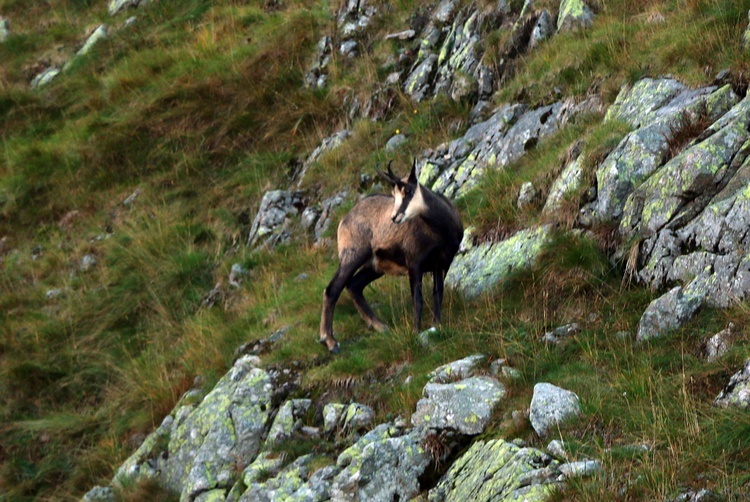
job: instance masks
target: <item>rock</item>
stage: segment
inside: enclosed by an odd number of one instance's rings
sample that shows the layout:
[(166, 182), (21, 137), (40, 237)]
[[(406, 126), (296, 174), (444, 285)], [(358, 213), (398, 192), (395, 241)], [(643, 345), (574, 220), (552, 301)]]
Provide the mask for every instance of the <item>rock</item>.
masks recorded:
[(255, 367), (259, 358), (252, 356), (241, 357), (199, 405), (181, 407), (178, 411), (168, 445), (169, 455), (162, 469), (163, 482), (170, 490), (181, 493), (181, 499), (191, 499), (201, 493), (217, 489), (230, 489), (240, 471), (254, 459), (260, 449), (265, 426), (272, 410), (271, 401), (274, 388), (269, 375), (265, 370)]
[(361, 438), (352, 446), (340, 454), (337, 460), (337, 466), (343, 470), (334, 477), (330, 490), (331, 501), (362, 500), (373, 501), (410, 500), (420, 492), (419, 479), (431, 461), (422, 445), (426, 433), (425, 429), (417, 428), (406, 433), (391, 424), (381, 424)]
[(481, 354), (477, 354), (443, 365), (432, 371), (429, 375), (430, 378), (429, 383), (438, 383), (443, 384), (473, 376), (477, 368), (487, 357)]
[(634, 130), (624, 138), (597, 169), (597, 202), (592, 206), (598, 220), (611, 222), (619, 221), (627, 198), (640, 184), (658, 170), (669, 150), (669, 141), (687, 117), (696, 117), (698, 113), (706, 113), (710, 119), (715, 120), (727, 113), (737, 101), (737, 97), (728, 85), (718, 89), (711, 87), (689, 89), (674, 79), (641, 79), (632, 88), (624, 87), (607, 113), (605, 120), (617, 120), (625, 122)]
[(554, 439), (548, 443), (547, 447), (547, 451), (552, 455), (558, 458), (567, 459), (568, 455), (565, 449), (565, 444), (562, 440)]
[(537, 191), (536, 190), (531, 182), (524, 182), (520, 188), (519, 195), (517, 201), (517, 206), (520, 210), (530, 206), (533, 202), (537, 195)]
[(401, 40), (410, 40), (415, 37), (416, 33), (413, 29), (409, 29), (396, 33), (392, 33), (385, 36), (385, 40), (394, 40), (392, 39)]
[(277, 443), (289, 438), (301, 427), (302, 419), (310, 407), (311, 403), (311, 399), (294, 399), (285, 402), (279, 410), (269, 431), (266, 441), (266, 448), (270, 447)]
[(127, 207), (133, 204), (138, 197), (142, 194), (142, 190), (138, 187), (134, 192), (125, 199), (123, 200), (122, 204)]
[(542, 42), (550, 38), (555, 32), (555, 26), (551, 14), (545, 9), (543, 9), (537, 18), (536, 23), (533, 29), (529, 43), (529, 48), (533, 48), (537, 46)]
[(578, 416), (581, 412), (580, 399), (575, 393), (547, 383), (536, 383), (530, 407), (530, 417), (531, 425), (540, 437), (545, 437), (550, 433), (554, 433), (560, 423)]
[(52, 81), (61, 71), (60, 69), (55, 66), (51, 66), (33, 78), (30, 84), (31, 88), (37, 88), (42, 87), (46, 85)]
[(733, 336), (734, 323), (730, 322), (727, 328), (716, 334), (709, 339), (706, 345), (706, 357), (709, 362), (714, 362), (728, 352), (731, 347)]
[(522, 105), (504, 105), (498, 108), (489, 119), (478, 123), (469, 128), (463, 137), (428, 151), (419, 164), (420, 182), (449, 197), (460, 197), (475, 185), (487, 168), (501, 170), (519, 159), (540, 141), (552, 134), (577, 115), (593, 109), (600, 100), (592, 98), (579, 104), (571, 100), (556, 103), (531, 110)]
[(264, 194), (260, 207), (252, 225), (248, 238), (247, 245), (252, 247), (263, 246), (270, 247), (290, 239), (291, 235), (287, 220), (292, 216), (299, 214), (303, 193), (284, 190), (274, 190)]
[(557, 23), (558, 31), (564, 31), (587, 28), (593, 23), (594, 15), (586, 3), (582, 0), (561, 0)]
[(47, 291), (45, 295), (48, 301), (49, 300), (53, 300), (58, 298), (62, 296), (63, 292), (61, 289), (52, 289)]
[(746, 410), (750, 408), (750, 359), (748, 359), (741, 370), (732, 376), (728, 384), (717, 397), (714, 402), (714, 405), (725, 408), (730, 406)]
[(405, 135), (400, 133), (391, 137), (387, 142), (385, 146), (385, 152), (392, 152), (399, 148), (407, 142), (407, 139)]
[(330, 36), (323, 36), (318, 43), (315, 58), (310, 70), (305, 74), (304, 83), (309, 88), (316, 88), (320, 89), (324, 87), (328, 76), (324, 73), (330, 61), (330, 57), (332, 49), (332, 41)]
[(115, 499), (114, 493), (111, 487), (96, 486), (90, 490), (82, 497), (81, 502), (115, 502), (116, 498)]
[(412, 424), (416, 426), (423, 426), (435, 429), (452, 429), (466, 435), (475, 435), (482, 432), (491, 418), (495, 405), (506, 395), (506, 388), (494, 378), (479, 376), (448, 384), (428, 383), (423, 390), (423, 398), (418, 402), (416, 410), (412, 417)]
[(313, 206), (309, 206), (304, 209), (301, 217), (301, 221), (302, 225), (305, 230), (312, 231), (320, 216), (321, 210), (317, 207)]
[(456, 256), (446, 278), (446, 284), (468, 297), (475, 297), (497, 285), (518, 271), (531, 267), (551, 237), (550, 227), (544, 226), (519, 231), (511, 237), (503, 241), (495, 243), (489, 242), (478, 245)]
[(433, 326), (419, 333), (418, 338), (421, 346), (427, 348), (433, 345), (435, 339), (439, 332), (437, 328)]
[(522, 448), (502, 440), (490, 440), (475, 442), (450, 468), (428, 495), (429, 502), (507, 502), (521, 500), (528, 502), (540, 502), (548, 500), (556, 490), (555, 480), (558, 474), (556, 470), (558, 462), (542, 452), (532, 448)]
[(89, 36), (83, 46), (79, 50), (76, 54), (76, 56), (84, 55), (90, 52), (97, 43), (108, 38), (108, 30), (106, 25), (102, 24), (97, 27)]
[(328, 137), (322, 140), (321, 144), (311, 153), (304, 163), (298, 177), (297, 187), (298, 189), (301, 185), (307, 172), (312, 165), (320, 160), (324, 154), (328, 153), (336, 149), (340, 146), (351, 136), (351, 132), (347, 129), (343, 129)]
[(86, 272), (90, 270), (96, 266), (97, 262), (96, 257), (91, 254), (87, 254), (82, 258), (80, 268), (81, 272)]
[[(152, 458), (161, 458), (162, 453), (162, 445), (169, 439), (175, 420), (174, 415), (168, 415), (156, 430), (147, 436), (141, 444), (131, 456), (118, 468), (112, 481), (112, 486), (119, 487), (137, 482), (143, 479), (151, 479), (156, 478), (157, 472), (151, 462)], [(189, 410), (191, 406), (184, 406), (182, 412), (178, 411), (176, 415), (183, 417)]]
[(333, 473), (329, 471), (326, 479), (326, 472), (322, 473), (316, 478), (310, 475), (309, 464), (314, 455), (304, 455), (285, 467), (270, 478), (264, 480), (260, 478), (249, 484), (246, 483), (247, 489), (238, 500), (242, 502), (269, 502), (277, 500), (327, 500), (330, 484)]
[(242, 279), (242, 277), (248, 274), (248, 270), (244, 268), (240, 263), (234, 263), (231, 268), (228, 281), (232, 286), (236, 287), (240, 287), (240, 283)]
[(351, 59), (355, 58), (358, 54), (358, 43), (353, 40), (348, 40), (340, 44), (339, 51), (343, 56)]
[(560, 465), (559, 469), (565, 480), (566, 479), (590, 476), (601, 470), (601, 462), (597, 460), (584, 460), (582, 461), (572, 462)]
[(347, 407), (346, 412), (342, 414), (343, 419), (342, 428), (349, 433), (354, 433), (371, 427), (374, 422), (375, 415), (374, 411), (371, 407), (357, 403), (352, 403)]
[(702, 489), (700, 490), (690, 490), (679, 495), (669, 502), (716, 502), (723, 501), (724, 498), (706, 489)]
[(570, 323), (556, 328), (552, 331), (546, 333), (543, 337), (543, 341), (554, 344), (559, 344), (564, 340), (580, 332), (581, 329), (578, 323)]
[(340, 426), (341, 419), (347, 406), (339, 403), (329, 403), (324, 406), (323, 416), (324, 420), (324, 432), (328, 434), (332, 432)]
[(705, 292), (693, 288), (677, 286), (664, 295), (651, 302), (642, 316), (638, 327), (637, 340), (642, 341), (661, 336), (680, 327), (692, 318), (705, 303)]
[(583, 173), (583, 157), (579, 156), (577, 159), (569, 163), (554, 182), (551, 188), (546, 202), (543, 208), (542, 212), (546, 214), (553, 213), (559, 210), (562, 206), (565, 199), (574, 194), (584, 186)]
[(348, 196), (348, 192), (344, 191), (322, 201), (321, 204), (321, 212), (314, 229), (315, 243), (317, 244), (323, 241), (324, 236), (330, 225), (332, 213), (338, 207), (345, 201)]
[(147, 5), (154, 0), (110, 0), (108, 7), (108, 12), (112, 17), (121, 11), (127, 9), (141, 7)]
[(10, 34), (10, 24), (8, 20), (0, 15), (0, 44), (6, 41)]
[(427, 96), (430, 89), (431, 80), (436, 70), (436, 66), (438, 58), (435, 54), (430, 54), (415, 68), (407, 78), (404, 84), (404, 90), (414, 102), (421, 102)]

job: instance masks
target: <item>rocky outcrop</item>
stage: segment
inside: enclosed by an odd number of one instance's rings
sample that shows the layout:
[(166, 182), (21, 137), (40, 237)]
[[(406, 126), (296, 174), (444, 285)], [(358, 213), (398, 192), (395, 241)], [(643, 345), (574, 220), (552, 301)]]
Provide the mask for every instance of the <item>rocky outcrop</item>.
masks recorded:
[(497, 109), (488, 120), (476, 124), (467, 131), (463, 137), (426, 152), (419, 163), (420, 171), (420, 182), (436, 191), (451, 197), (459, 197), (475, 185), (483, 173), (489, 169), (502, 169), (523, 156), (528, 150), (582, 113), (597, 111), (601, 105), (599, 98), (591, 98), (583, 102), (566, 101), (530, 110), (523, 105), (504, 105)]
[(529, 502), (539, 502), (547, 500), (555, 492), (558, 462), (548, 455), (538, 450), (530, 448), (522, 448), (502, 440), (476, 441), (467, 452), (453, 464), (447, 473), (429, 493), (428, 498), (429, 502), (460, 502), (464, 501), (485, 502), (506, 502), (522, 500)]
[(113, 16), (126, 9), (136, 8), (145, 6), (149, 4), (155, 0), (110, 0), (108, 6), (108, 13)]
[(46, 69), (40, 73), (35, 76), (30, 83), (30, 88), (39, 88), (44, 86), (50, 83), (53, 79), (59, 75), (61, 71), (57, 66), (51, 66)]
[(651, 302), (642, 316), (638, 326), (637, 339), (642, 341), (661, 336), (680, 327), (694, 317), (695, 313), (704, 305), (706, 295), (699, 283), (693, 283), (685, 288), (677, 286), (667, 293)]
[(291, 238), (290, 217), (300, 214), (304, 205), (302, 192), (282, 190), (269, 191), (264, 195), (248, 236), (247, 245), (253, 247), (261, 245), (269, 247), (287, 241)]

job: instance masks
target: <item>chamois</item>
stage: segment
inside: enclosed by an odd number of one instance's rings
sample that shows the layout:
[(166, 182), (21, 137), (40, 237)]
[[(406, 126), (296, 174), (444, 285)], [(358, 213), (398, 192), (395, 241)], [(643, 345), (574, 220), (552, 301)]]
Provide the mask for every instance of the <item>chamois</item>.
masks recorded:
[(364, 287), (385, 274), (409, 276), (412, 297), (415, 334), (420, 331), (423, 301), (422, 292), (422, 276), (429, 271), (433, 273), (433, 323), (439, 324), (445, 276), (459, 248), (463, 233), (463, 227), (457, 209), (445, 196), (433, 192), (418, 182), (415, 159), (408, 177), (400, 179), (392, 172), (389, 161), (386, 173), (376, 168), (376, 172), (392, 186), (392, 196), (380, 194), (364, 198), (341, 220), (337, 231), (339, 266), (333, 278), (324, 291), (319, 341), (333, 353), (339, 353), (339, 345), (333, 335), (333, 316), (336, 303), (343, 289), (347, 289), (359, 313), (370, 327), (379, 332), (387, 331), (387, 327), (375, 314), (363, 296)]

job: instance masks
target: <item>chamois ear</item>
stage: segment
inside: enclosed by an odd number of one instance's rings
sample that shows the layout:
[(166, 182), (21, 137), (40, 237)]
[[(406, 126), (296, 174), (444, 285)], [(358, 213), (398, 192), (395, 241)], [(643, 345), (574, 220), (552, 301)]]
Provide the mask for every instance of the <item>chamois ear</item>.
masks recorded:
[(417, 184), (418, 183), (418, 179), (416, 171), (416, 159), (413, 159), (413, 162), (410, 174), (408, 180), (409, 183)]

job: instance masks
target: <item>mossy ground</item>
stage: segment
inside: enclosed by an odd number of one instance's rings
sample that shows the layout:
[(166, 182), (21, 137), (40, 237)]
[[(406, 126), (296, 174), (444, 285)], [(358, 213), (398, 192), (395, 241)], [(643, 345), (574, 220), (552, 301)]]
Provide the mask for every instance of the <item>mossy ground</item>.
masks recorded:
[[(344, 98), (351, 89), (365, 94), (387, 74), (386, 61), (399, 47), (381, 35), (403, 29), (422, 2), (377, 3), (384, 15), (363, 41), (372, 51), (354, 62), (333, 57), (329, 88), (318, 91), (305, 90), (300, 82), (319, 38), (333, 30), (332, 3), (181, 0), (158, 2), (138, 13), (137, 25), (117, 32), (50, 85), (36, 92), (27, 87), (37, 62), (54, 63), (73, 54), (89, 30), (101, 22), (119, 26), (130, 13), (110, 18), (101, 2), (0, 0), (0, 14), (12, 19), (12, 36), (0, 46), (0, 238), (5, 237), (0, 265), (0, 483), (6, 499), (74, 499), (96, 484), (106, 484), (119, 464), (135, 449), (139, 436), (154, 429), (200, 374), (209, 390), (230, 366), (235, 347), (289, 325), (292, 330), (266, 358), (269, 364), (301, 363), (304, 395), (356, 400), (372, 405), (381, 420), (412, 413), (428, 372), (438, 365), (477, 352), (504, 358), (521, 371), (521, 379), (507, 382), (510, 392), (485, 437), (520, 437), (542, 447), (528, 425), (517, 426), (504, 412), (528, 407), (534, 382), (548, 381), (576, 391), (585, 403), (584, 419), (560, 432), (577, 456), (603, 459), (602, 475), (571, 484), (560, 498), (592, 501), (610, 497), (648, 500), (673, 494), (685, 486), (708, 487), (740, 497), (750, 480), (750, 416), (745, 412), (713, 408), (710, 402), (748, 355), (750, 312), (746, 303), (724, 311), (705, 311), (673, 336), (643, 345), (614, 335), (621, 330), (634, 334), (640, 314), (656, 294), (622, 281), (622, 267), (611, 265), (603, 251), (611, 249), (611, 234), (602, 229), (600, 241), (559, 237), (535, 269), (470, 302), (449, 291), (445, 299), (444, 326), (433, 347), (423, 348), (412, 333), (408, 285), (394, 278), (377, 281), (366, 293), (392, 331), (385, 334), (368, 333), (349, 299), (340, 300), (334, 324), (344, 352), (332, 358), (316, 343), (321, 293), (336, 268), (333, 249), (315, 247), (305, 236), (272, 252), (252, 252), (243, 245), (263, 191), (286, 186), (296, 161), (341, 127), (350, 126), (354, 137), (311, 169), (302, 188), (323, 195), (358, 186), (359, 176), (388, 158), (384, 144), (397, 129), (409, 137), (396, 162), (407, 162), (424, 149), (457, 137), (466, 127), (468, 107), (442, 98), (415, 106), (400, 95), (385, 121), (349, 120)], [(623, 82), (669, 73), (691, 84), (703, 84), (725, 67), (738, 76), (747, 74), (747, 58), (740, 45), (750, 3), (724, 0), (593, 2), (599, 16), (590, 30), (560, 35), (515, 62), (515, 75), (502, 86), (494, 102), (521, 100), (532, 106), (565, 96), (601, 92), (610, 103)], [(519, 212), (514, 201), (522, 181), (548, 190), (570, 143), (582, 137), (589, 170), (628, 130), (590, 116), (567, 127), (503, 173), (493, 172), (459, 204), (465, 224), (474, 224), (490, 238), (542, 221), (538, 205)], [(729, 321), (736, 323), (739, 339), (728, 356), (715, 363), (703, 362), (700, 345)], [(542, 344), (543, 331), (573, 320), (583, 324), (583, 332), (558, 348)], [(226, 279), (234, 262), (250, 270), (239, 289), (228, 285)], [(211, 308), (202, 305), (203, 297), (220, 281), (226, 294)], [(547, 218), (569, 227), (577, 206)], [(87, 273), (78, 269), (86, 254), (97, 256), (97, 266)], [(125, 496), (134, 501), (154, 487), (140, 486)], [(130, 207), (121, 202), (138, 188), (142, 191)], [(632, 452), (630, 444), (649, 444), (649, 452)], [(49, 289), (62, 289), (62, 297), (46, 299)]]

